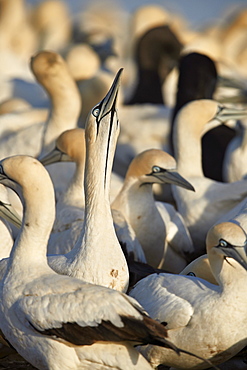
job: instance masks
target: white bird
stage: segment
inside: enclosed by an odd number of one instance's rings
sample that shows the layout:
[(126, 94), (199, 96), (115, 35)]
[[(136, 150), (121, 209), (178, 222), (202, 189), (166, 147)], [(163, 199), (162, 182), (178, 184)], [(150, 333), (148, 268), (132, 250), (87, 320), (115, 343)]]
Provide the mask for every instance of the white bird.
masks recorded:
[(42, 151), (40, 155), (44, 155), (52, 149), (55, 141), (60, 134), (67, 129), (76, 128), (81, 107), (81, 103), (79, 93), (76, 85), (63, 58), (58, 53), (46, 51), (41, 51), (31, 58), (31, 69), (37, 80), (46, 90), (51, 100), (51, 109), (49, 117), (44, 129), (42, 145)]
[[(178, 346), (182, 344), (184, 349), (189, 350), (193, 349), (194, 353), (210, 361), (216, 365), (228, 360), (247, 345), (246, 328), (246, 283), (247, 277), (246, 234), (240, 226), (230, 222), (214, 225), (207, 234), (207, 252), (213, 274), (219, 285), (214, 285), (202, 279), (190, 276), (166, 274), (151, 275), (138, 282), (130, 294), (143, 306), (152, 317), (165, 325), (168, 330), (168, 334), (174, 344)], [(198, 369), (208, 368), (197, 359), (182, 354), (178, 359), (164, 350), (154, 346), (148, 346), (140, 352), (149, 360), (153, 367), (163, 364), (181, 369), (189, 368)]]
[(7, 141), (5, 137), (1, 143), (0, 154), (1, 158), (12, 155), (21, 154), (25, 154), (35, 156), (39, 155), (42, 149), (42, 155), (53, 147), (54, 142), (60, 133), (68, 129), (76, 127), (80, 111), (81, 103), (79, 93), (75, 83), (69, 72), (65, 62), (59, 54), (53, 52), (41, 51), (31, 58), (31, 68), (36, 78), (46, 90), (51, 100), (51, 110), (47, 122), (43, 122), (29, 126), (9, 136)]
[[(67, 254), (51, 255), (48, 258), (49, 265), (58, 273), (73, 276), (84, 280), (93, 283), (116, 289), (122, 291), (127, 291), (129, 279), (128, 267), (122, 250), (117, 238), (114, 228), (109, 199), (110, 177), (112, 167), (112, 163), (119, 131), (119, 124), (116, 109), (116, 101), (119, 88), (121, 69), (116, 76), (111, 88), (106, 96), (92, 111), (88, 119), (85, 132), (86, 142), (85, 187), (85, 216), (81, 231), (77, 241), (72, 249)], [(63, 243), (59, 248), (66, 248), (66, 238), (60, 241)], [(3, 272), (5, 267), (2, 264), (1, 269)], [(1, 262), (5, 265), (6, 261)], [(32, 173), (36, 171), (33, 168)]]
[[(46, 122), (34, 123), (26, 127), (22, 128), (20, 123), (20, 130), (15, 131), (4, 137), (0, 140), (0, 158), (18, 154), (25, 154), (34, 156), (38, 156), (42, 150), (42, 155), (54, 145), (54, 141), (60, 133), (67, 129), (76, 127), (80, 111), (81, 103), (79, 93), (75, 83), (69, 72), (65, 62), (59, 54), (46, 51), (41, 51), (31, 58), (31, 68), (35, 76), (45, 89), (51, 100), (51, 107), (49, 116)], [(65, 171), (56, 172), (56, 168), (49, 168), (55, 187), (57, 183), (58, 190), (66, 186), (68, 179), (74, 168), (74, 164), (68, 163)], [(22, 112), (21, 116), (25, 119)]]
[[(38, 369), (110, 369), (152, 369), (147, 361), (132, 346), (136, 344), (157, 343), (175, 349), (166, 339), (166, 329), (148, 316), (137, 302), (124, 294), (101, 286), (93, 285), (77, 279), (56, 274), (47, 264), (46, 249), (49, 236), (55, 216), (55, 201), (53, 185), (45, 168), (35, 158), (24, 156), (15, 156), (0, 161), (0, 182), (14, 189), (19, 188), (25, 204), (23, 221), (21, 231), (13, 247), (0, 288), (0, 328), (7, 341), (29, 362)], [(30, 169), (34, 170), (32, 176), (28, 176)], [(92, 134), (91, 139), (96, 139)]]
[(214, 284), (218, 285), (218, 284), (213, 274), (207, 254), (204, 254), (195, 259), (184, 268), (180, 273), (180, 275), (185, 275), (194, 276), (202, 279)]
[(174, 142), (175, 156), (179, 173), (183, 176), (193, 185), (195, 192), (188, 192), (180, 187), (172, 186), (172, 192), (179, 212), (183, 217), (188, 228), (198, 255), (205, 253), (205, 242), (206, 234), (209, 229), (222, 215), (226, 213), (247, 196), (247, 181), (242, 181), (231, 183), (225, 183), (217, 182), (203, 176), (201, 149), (201, 138), (205, 132), (218, 125), (232, 119), (236, 119), (245, 116), (247, 113), (245, 110), (225, 107), (215, 101), (202, 99), (190, 102), (181, 108), (176, 117), (174, 125)]
[(111, 212), (109, 196), (110, 190), (110, 178), (114, 154), (117, 140), (120, 129), (116, 110), (116, 101), (120, 83), (120, 75), (123, 70), (120, 70), (115, 79), (108, 93), (102, 101), (92, 109), (91, 113), (88, 117), (85, 130), (86, 146), (86, 156), (84, 185), (85, 197), (85, 216), (80, 235), (72, 250), (65, 255), (57, 255), (49, 258), (49, 264), (56, 272), (80, 278), (86, 281), (123, 291), (127, 290), (129, 277), (127, 264), (123, 253), (115, 232)]
[[(63, 254), (68, 252), (72, 249), (81, 233), (83, 227), (85, 202), (84, 191), (84, 172), (86, 152), (85, 143), (85, 131), (80, 127), (75, 129), (67, 130), (58, 137), (55, 149), (41, 159), (41, 164), (46, 165), (57, 162), (72, 161), (76, 163), (76, 168), (73, 176), (66, 191), (60, 195), (56, 204), (56, 218), (48, 245), (48, 254)], [(112, 210), (115, 230), (119, 240), (126, 246), (126, 251), (127, 255), (133, 255), (136, 261), (147, 262), (141, 246), (136, 237), (134, 232), (131, 227), (126, 221), (123, 215), (120, 211)], [(114, 194), (120, 190), (118, 176), (111, 172), (111, 180), (110, 199), (115, 198)], [(95, 172), (95, 167), (93, 163), (93, 169)]]
[(133, 229), (137, 238), (142, 246), (148, 263), (154, 267), (158, 267), (170, 272), (179, 272), (188, 264), (188, 255), (194, 251), (192, 241), (183, 219), (173, 206), (167, 203), (159, 202), (155, 201), (152, 189), (153, 183), (162, 184), (175, 184), (190, 190), (194, 190), (192, 186), (181, 176), (176, 171), (176, 162), (174, 158), (164, 151), (156, 149), (149, 149), (136, 156), (132, 161), (128, 169), (123, 186), (116, 198), (112, 203), (112, 208), (121, 211), (124, 216)]
[[(201, 278), (210, 282), (210, 283), (217, 284), (211, 268), (207, 254), (205, 254), (195, 259), (182, 270), (180, 274), (186, 275), (187, 274)], [(247, 200), (246, 198), (235, 207), (221, 217), (219, 219), (216, 223), (228, 222), (232, 222), (237, 224), (242, 227), (242, 228), (247, 234)]]

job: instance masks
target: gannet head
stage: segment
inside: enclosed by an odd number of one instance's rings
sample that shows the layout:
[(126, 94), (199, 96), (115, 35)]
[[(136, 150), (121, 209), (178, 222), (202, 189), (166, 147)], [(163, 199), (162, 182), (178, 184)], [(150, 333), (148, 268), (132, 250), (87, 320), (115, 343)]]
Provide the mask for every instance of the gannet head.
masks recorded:
[(116, 107), (116, 103), (119, 89), (120, 85), (120, 77), (123, 70), (124, 69), (120, 69), (115, 78), (108, 92), (102, 101), (93, 107), (91, 111), (88, 116), (85, 128), (86, 136), (90, 142), (95, 142), (100, 136), (100, 132), (105, 129), (109, 130), (109, 136), (111, 136), (111, 132), (114, 126), (119, 129), (119, 124)]
[(76, 128), (74, 129), (66, 130), (60, 135), (56, 141), (55, 148), (49, 153), (41, 159), (40, 158), (41, 163), (45, 166), (53, 163), (60, 162), (77, 162), (85, 159), (86, 152), (85, 143), (85, 133), (84, 129), (80, 128)]
[(137, 178), (143, 184), (151, 183), (170, 184), (174, 184), (185, 188), (189, 190), (194, 190), (193, 186), (179, 174), (176, 170), (176, 162), (174, 158), (169, 154), (161, 150), (157, 149), (149, 149), (139, 154), (134, 158), (129, 166), (126, 176), (127, 179), (131, 177)]
[(75, 80), (84, 80), (92, 78), (96, 74), (100, 67), (100, 59), (97, 53), (93, 49), (89, 44), (81, 44), (73, 46), (68, 53), (66, 59), (69, 69), (72, 75)]
[(86, 149), (86, 167), (89, 162), (95, 163), (91, 166), (97, 169), (97, 164), (101, 158), (105, 162), (104, 181), (105, 187), (110, 181), (110, 175), (118, 137), (120, 129), (116, 106), (120, 83), (120, 78), (123, 68), (121, 68), (116, 75), (114, 80), (108, 92), (101, 102), (94, 106), (88, 115), (85, 127)]
[[(188, 136), (190, 131), (186, 124), (189, 123), (189, 127), (202, 136), (208, 131), (215, 127), (227, 122), (230, 120), (234, 120), (242, 118), (247, 115), (247, 110), (234, 108), (232, 107), (227, 107), (213, 100), (207, 99), (199, 99), (188, 103), (181, 108), (177, 115), (175, 119), (175, 124), (178, 128), (185, 125), (188, 131)], [(182, 139), (186, 140), (186, 136)]]
[(40, 51), (35, 55), (31, 57), (30, 64), (31, 69), (35, 76), (37, 80), (41, 83), (43, 83), (50, 78), (54, 78), (55, 76), (62, 75), (62, 70), (66, 68), (66, 65), (62, 57), (58, 54), (54, 52), (48, 51)]
[(247, 258), (246, 254), (247, 246), (247, 236), (244, 230), (238, 224), (231, 222), (223, 222), (212, 227), (209, 231), (207, 235), (206, 241), (208, 254), (217, 254), (218, 258), (225, 259), (231, 264), (228, 260), (228, 258), (232, 258), (238, 262), (242, 267), (247, 270)]
[(81, 107), (81, 101), (78, 89), (75, 82), (70, 73), (67, 65), (64, 59), (57, 53), (49, 51), (41, 51), (31, 57), (30, 63), (30, 67), (36, 79), (47, 91), (51, 98), (59, 99), (61, 95), (62, 96), (67, 95), (73, 96), (73, 99), (70, 99), (70, 103), (66, 107), (67, 109), (75, 104)]
[[(53, 184), (49, 175), (44, 166), (36, 159), (30, 156), (22, 155), (15, 155), (17, 156), (8, 157), (0, 161), (0, 183), (14, 190), (26, 205), (31, 199), (35, 199), (37, 206), (39, 202), (44, 202), (46, 197), (51, 205), (53, 201), (55, 205), (55, 194)], [(55, 214), (55, 206), (51, 211), (51, 219)], [(50, 195), (45, 197), (48, 193)]]

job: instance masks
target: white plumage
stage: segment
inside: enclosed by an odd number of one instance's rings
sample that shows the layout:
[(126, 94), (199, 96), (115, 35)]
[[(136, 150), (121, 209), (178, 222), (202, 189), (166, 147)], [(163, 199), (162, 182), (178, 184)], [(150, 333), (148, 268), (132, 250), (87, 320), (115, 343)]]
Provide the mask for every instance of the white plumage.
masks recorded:
[[(88, 369), (92, 368), (99, 369), (152, 369), (147, 361), (133, 348), (132, 344), (153, 341), (149, 338), (160, 339), (165, 346), (170, 344), (164, 339), (166, 332), (162, 325), (156, 328), (162, 330), (156, 335), (155, 322), (147, 317), (140, 306), (132, 299), (116, 291), (99, 286), (89, 284), (74, 278), (58, 275), (47, 265), (46, 247), (55, 217), (55, 199), (52, 183), (46, 170), (35, 158), (23, 156), (15, 156), (3, 160), (0, 164), (0, 182), (14, 189), (21, 187), (21, 193), (25, 204), (23, 221), (21, 231), (13, 247), (0, 288), (0, 297), (1, 301), (0, 310), (0, 328), (6, 338), (23, 357), (38, 369)], [(29, 176), (29, 169), (35, 167), (35, 175)]]
[[(214, 285), (202, 279), (189, 276), (162, 274), (153, 274), (137, 283), (130, 294), (142, 305), (153, 318), (163, 323), (168, 330), (168, 335), (177, 346), (182, 344), (186, 350), (193, 350), (195, 354), (209, 360), (216, 365), (227, 360), (232, 357), (245, 347), (247, 342), (246, 335), (246, 301), (245, 286), (247, 277), (246, 238), (246, 234), (242, 228), (234, 223), (227, 222), (216, 225), (207, 234), (207, 251), (212, 271), (219, 285)], [(154, 346), (148, 346), (141, 351), (154, 367), (162, 364), (182, 369), (189, 368), (200, 369), (207, 368), (207, 364), (202, 364), (199, 360), (183, 354), (178, 358)]]
[[(81, 231), (76, 242), (71, 251), (66, 254), (61, 254), (48, 257), (49, 265), (58, 273), (73, 276), (84, 280), (93, 283), (116, 289), (122, 291), (126, 291), (128, 287), (129, 275), (127, 264), (122, 250), (117, 238), (114, 228), (109, 199), (110, 183), (110, 177), (114, 153), (119, 130), (119, 124), (116, 112), (116, 102), (120, 81), (121, 69), (115, 79), (110, 90), (106, 96), (92, 111), (87, 122), (85, 135), (86, 139), (85, 189), (85, 216)], [(66, 247), (66, 239), (62, 241)], [(49, 192), (47, 191), (46, 197), (49, 197)], [(97, 162), (97, 169), (94, 167)], [(31, 162), (28, 166), (33, 166)], [(2, 265), (6, 262), (2, 260)], [(34, 168), (31, 172), (35, 173)]]
[(223, 215), (235, 206), (247, 196), (247, 192), (246, 181), (240, 181), (233, 183), (220, 183), (203, 176), (201, 149), (201, 138), (204, 133), (222, 123), (229, 120), (238, 118), (245, 116), (247, 112), (240, 109), (224, 107), (218, 103), (212, 100), (196, 100), (185, 105), (177, 114), (174, 127), (174, 143), (175, 155), (178, 171), (193, 185), (195, 192), (188, 192), (180, 187), (172, 185), (172, 191), (178, 210), (183, 217), (191, 235), (196, 251), (199, 255), (205, 252), (205, 242), (206, 234), (210, 227)]
[(149, 149), (139, 154), (131, 163), (127, 172), (123, 186), (116, 198), (112, 204), (112, 208), (121, 211), (126, 219), (133, 229), (137, 238), (142, 246), (148, 263), (155, 267), (159, 267), (171, 272), (179, 272), (186, 266), (188, 257), (194, 250), (191, 238), (181, 215), (177, 212), (173, 206), (167, 203), (155, 202), (152, 187), (153, 183), (163, 184), (167, 183), (175, 184), (193, 191), (193, 187), (181, 176), (176, 171), (176, 163), (173, 157), (163, 151), (156, 149)]
[(42, 51), (31, 58), (31, 68), (36, 78), (43, 86), (51, 98), (51, 109), (50, 114), (46, 122), (37, 123), (23, 128), (2, 139), (0, 151), (0, 157), (3, 158), (10, 155), (25, 154), (35, 156), (39, 155), (42, 149), (42, 155), (53, 147), (55, 141), (59, 134), (65, 130), (76, 127), (80, 111), (81, 103), (79, 93), (75, 83), (68, 71), (66, 64), (60, 55), (54, 52)]

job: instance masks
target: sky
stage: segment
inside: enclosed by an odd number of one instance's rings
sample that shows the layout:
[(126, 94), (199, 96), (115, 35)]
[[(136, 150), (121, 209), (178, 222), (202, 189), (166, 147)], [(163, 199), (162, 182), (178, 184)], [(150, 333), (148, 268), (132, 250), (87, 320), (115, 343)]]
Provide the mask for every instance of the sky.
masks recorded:
[[(213, 23), (220, 21), (222, 17), (226, 10), (237, 6), (242, 7), (247, 7), (247, 0), (158, 0), (154, 1), (146, 0), (114, 0), (117, 2), (125, 9), (131, 12), (141, 5), (148, 4), (156, 4), (160, 5), (164, 7), (169, 11), (181, 14), (188, 20), (190, 25), (196, 30), (198, 30), (204, 26)], [(75, 14), (81, 11), (88, 3), (92, 2), (92, 0), (64, 0), (68, 5), (72, 13)], [(25, 0), (31, 4), (36, 4), (43, 0)]]

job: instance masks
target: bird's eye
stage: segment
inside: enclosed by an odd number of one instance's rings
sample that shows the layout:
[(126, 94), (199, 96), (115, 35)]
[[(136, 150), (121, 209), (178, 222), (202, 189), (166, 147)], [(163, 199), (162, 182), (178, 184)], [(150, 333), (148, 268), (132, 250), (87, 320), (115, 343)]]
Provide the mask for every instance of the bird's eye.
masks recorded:
[(94, 110), (93, 108), (92, 114), (96, 117), (98, 117), (99, 113), (100, 113), (100, 109), (99, 108), (95, 108)]
[(152, 168), (152, 172), (157, 173), (161, 171), (160, 167), (156, 166), (153, 166)]
[(190, 272), (186, 274), (188, 275), (186, 276), (192, 276), (196, 277), (196, 276), (194, 272)]
[(219, 242), (219, 246), (223, 247), (227, 247), (228, 245), (228, 244), (225, 240), (221, 239)]

